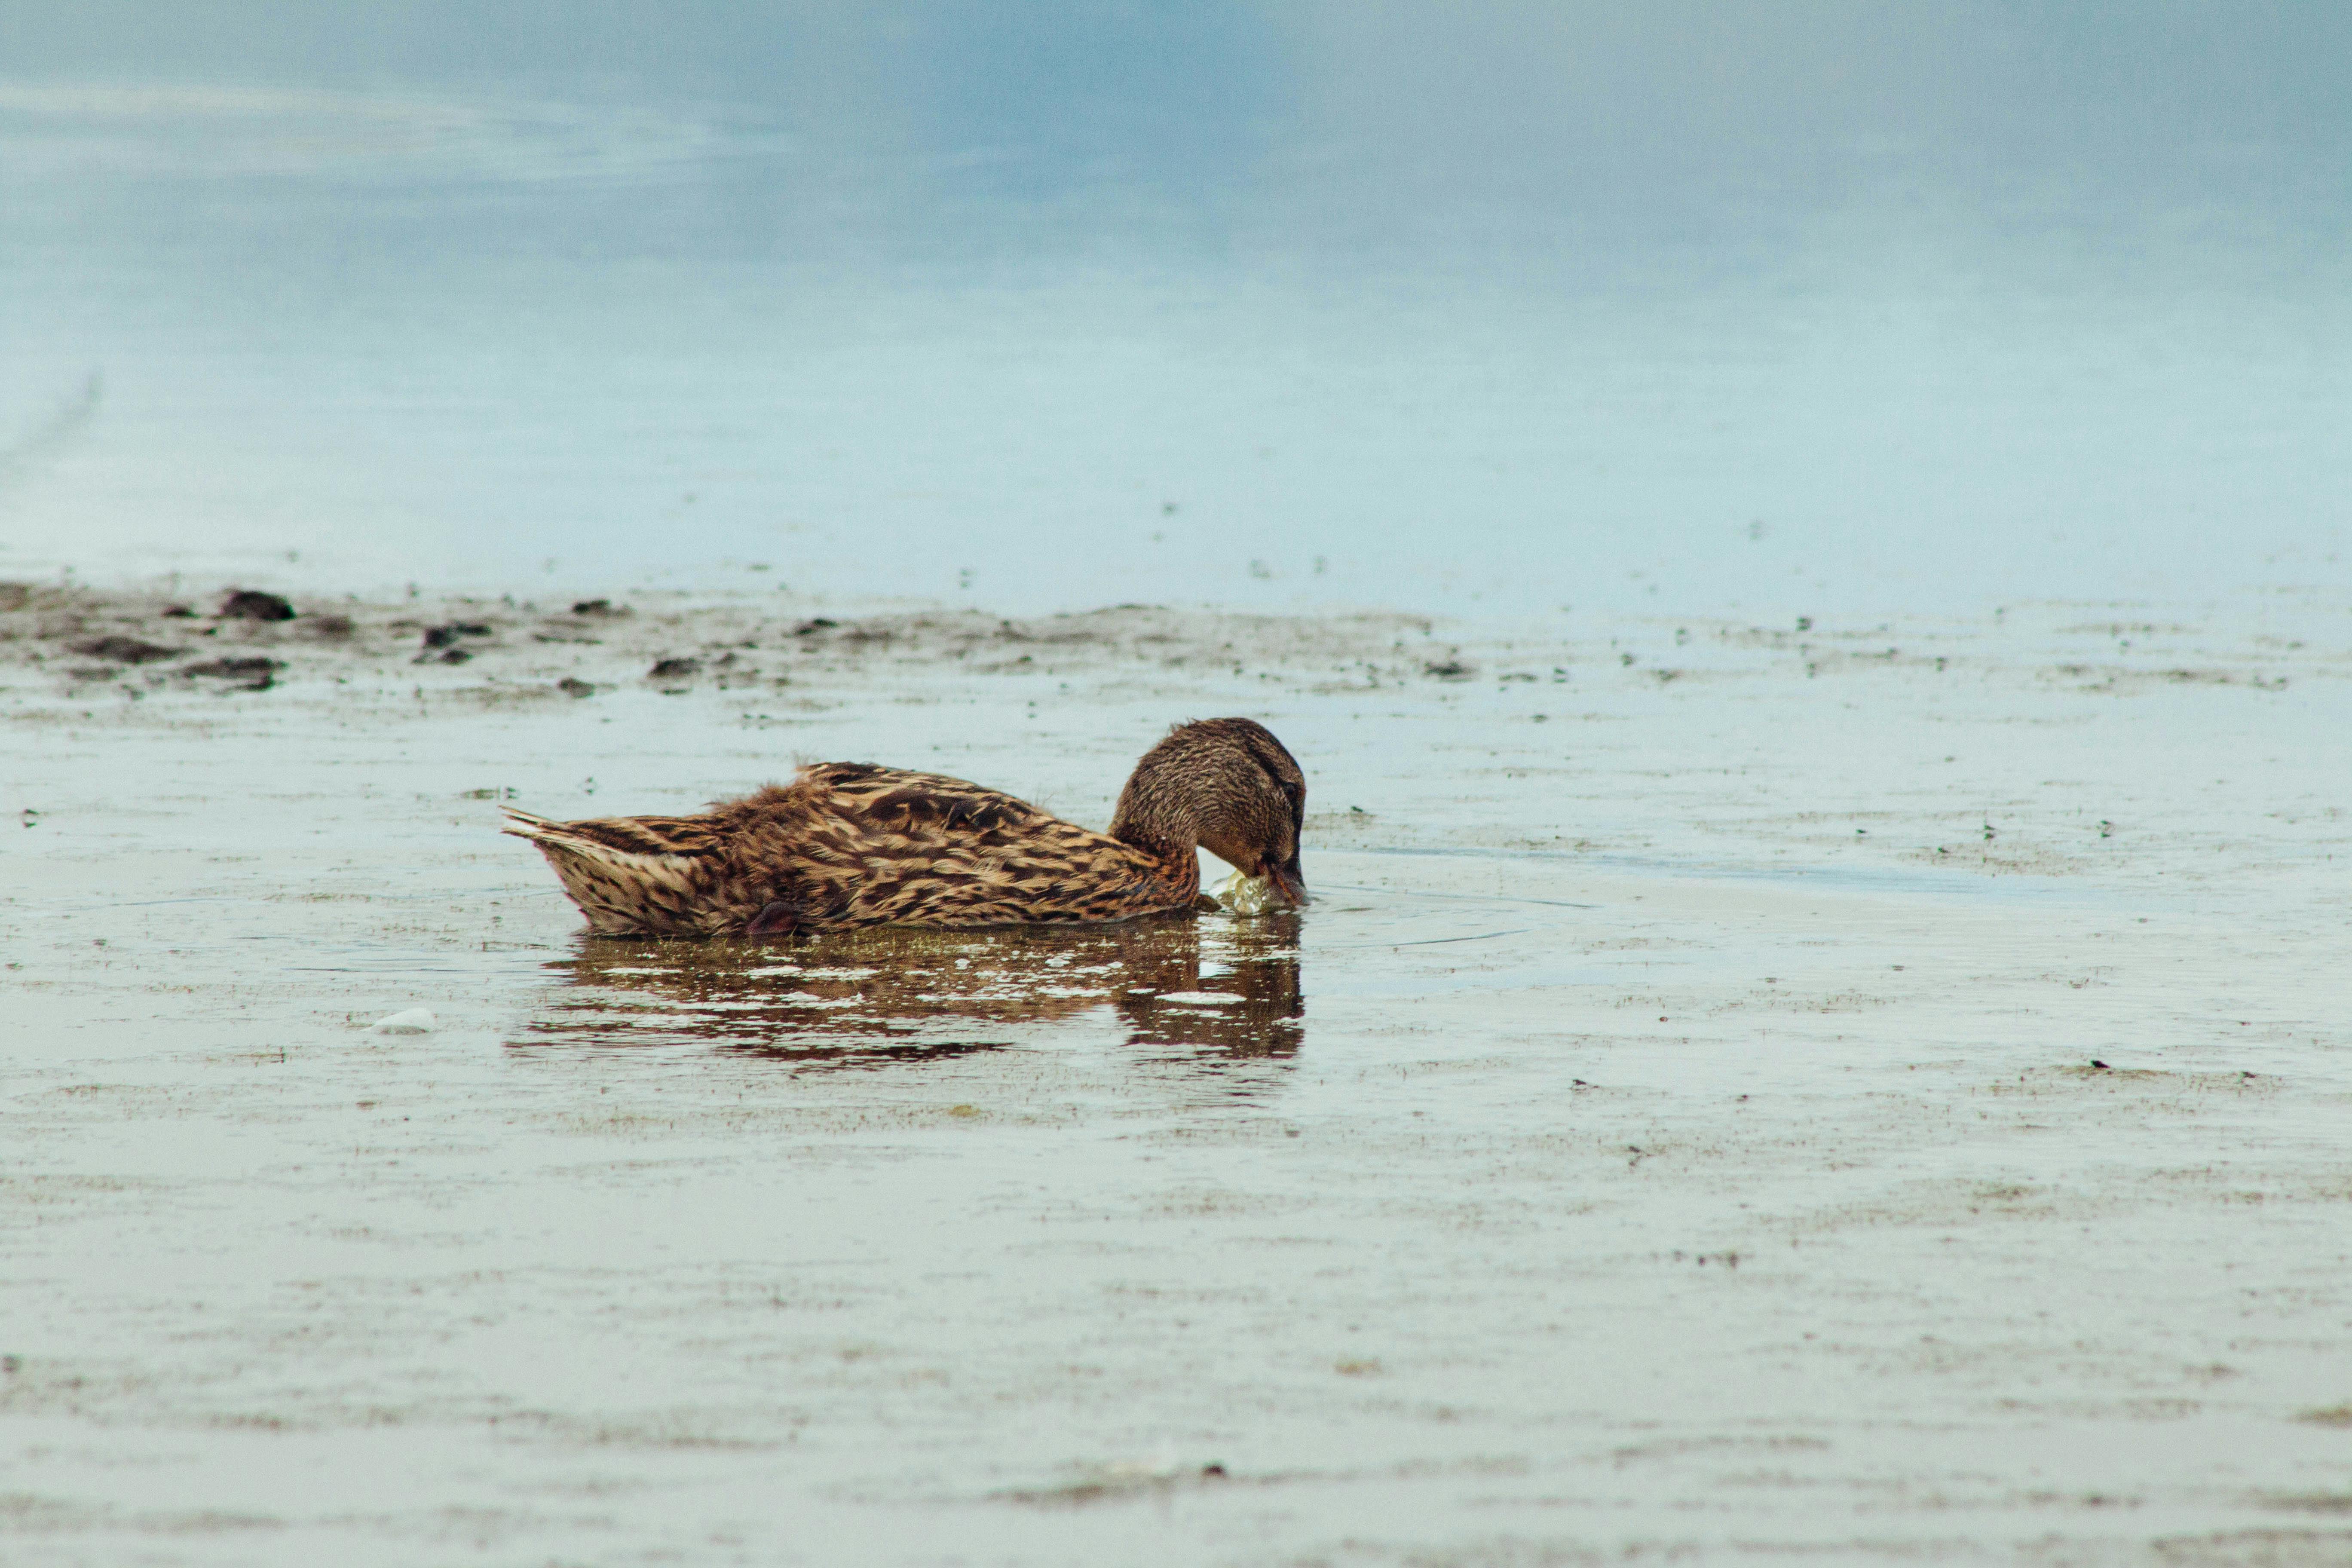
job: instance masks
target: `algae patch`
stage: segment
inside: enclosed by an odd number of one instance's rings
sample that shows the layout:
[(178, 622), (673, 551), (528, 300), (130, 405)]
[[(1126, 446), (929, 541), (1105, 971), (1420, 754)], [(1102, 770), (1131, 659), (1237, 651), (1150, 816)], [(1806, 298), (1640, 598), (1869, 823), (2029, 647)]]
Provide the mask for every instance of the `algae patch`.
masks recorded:
[(1234, 914), (1250, 916), (1264, 914), (1282, 903), (1270, 878), (1248, 878), (1237, 869), (1210, 892), (1211, 896), (1225, 910)]

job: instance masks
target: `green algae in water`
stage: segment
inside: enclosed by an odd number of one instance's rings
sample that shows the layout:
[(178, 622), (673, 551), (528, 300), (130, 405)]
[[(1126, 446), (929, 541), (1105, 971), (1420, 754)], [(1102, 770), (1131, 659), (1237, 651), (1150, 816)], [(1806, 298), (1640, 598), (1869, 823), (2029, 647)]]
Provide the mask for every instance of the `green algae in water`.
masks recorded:
[(1270, 878), (1248, 878), (1236, 869), (1222, 883), (1211, 890), (1211, 895), (1227, 911), (1239, 915), (1252, 916), (1265, 913), (1281, 902)]

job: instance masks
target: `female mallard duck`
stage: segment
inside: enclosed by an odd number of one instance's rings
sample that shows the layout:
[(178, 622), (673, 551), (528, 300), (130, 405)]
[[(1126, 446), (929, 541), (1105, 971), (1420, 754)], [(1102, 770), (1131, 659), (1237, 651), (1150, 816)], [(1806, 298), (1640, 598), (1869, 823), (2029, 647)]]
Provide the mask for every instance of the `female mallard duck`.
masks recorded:
[(1196, 846), (1253, 877), (1265, 877), (1294, 906), (1307, 900), (1298, 854), (1306, 782), (1294, 758), (1266, 729), (1249, 719), (1229, 718), (1179, 725), (1142, 756), (1122, 791), (1108, 836), (1058, 819), (1020, 800), (953, 778), (859, 763), (811, 763), (792, 780), (693, 816), (607, 818), (560, 823), (509, 809), (507, 831), (535, 842), (597, 933), (615, 935), (784, 937), (820, 931), (886, 924), (957, 927), (1033, 922), (1104, 922), (1191, 908), (1200, 894)]

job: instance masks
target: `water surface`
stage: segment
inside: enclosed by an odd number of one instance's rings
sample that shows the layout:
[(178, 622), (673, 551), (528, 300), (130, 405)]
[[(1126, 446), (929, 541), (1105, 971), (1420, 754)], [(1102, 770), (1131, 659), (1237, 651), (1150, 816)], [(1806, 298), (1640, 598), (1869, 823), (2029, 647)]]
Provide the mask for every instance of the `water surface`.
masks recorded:
[(1407, 604), (1463, 613), (1657, 605), (1707, 612), (1981, 608), (2007, 597), (2191, 595), (2257, 584), (2339, 583), (2352, 392), (2344, 18), (2334, 8), (1912, 8), (1494, 7), (1473, 18), (1412, 7), (874, 8), (758, 17), (685, 6), (660, 26), (520, 5), (330, 29), (252, 4), (179, 33), (110, 27), (102, 7), (9, 20), (0, 82), (2, 563), (105, 574), (184, 564), (351, 582), (577, 586), (768, 563), (801, 591), (942, 598), (1019, 612), (1127, 601)]

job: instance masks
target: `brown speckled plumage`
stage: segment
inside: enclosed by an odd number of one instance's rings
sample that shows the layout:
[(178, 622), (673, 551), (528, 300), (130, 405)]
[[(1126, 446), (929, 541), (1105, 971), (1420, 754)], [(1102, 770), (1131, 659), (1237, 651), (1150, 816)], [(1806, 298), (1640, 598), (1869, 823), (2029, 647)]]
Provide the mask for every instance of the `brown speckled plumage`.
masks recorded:
[(792, 780), (691, 816), (615, 817), (560, 823), (509, 809), (507, 831), (535, 842), (597, 932), (609, 935), (763, 936), (885, 924), (960, 927), (1035, 922), (1106, 922), (1191, 908), (1199, 895), (1197, 845), (1250, 874), (1272, 876), (1297, 901), (1305, 898), (1297, 860), (1305, 788), (1297, 763), (1268, 731), (1245, 718), (1181, 724), (1143, 756), (1122, 793), (1109, 833), (1096, 833), (966, 781), (861, 763), (812, 763)]

